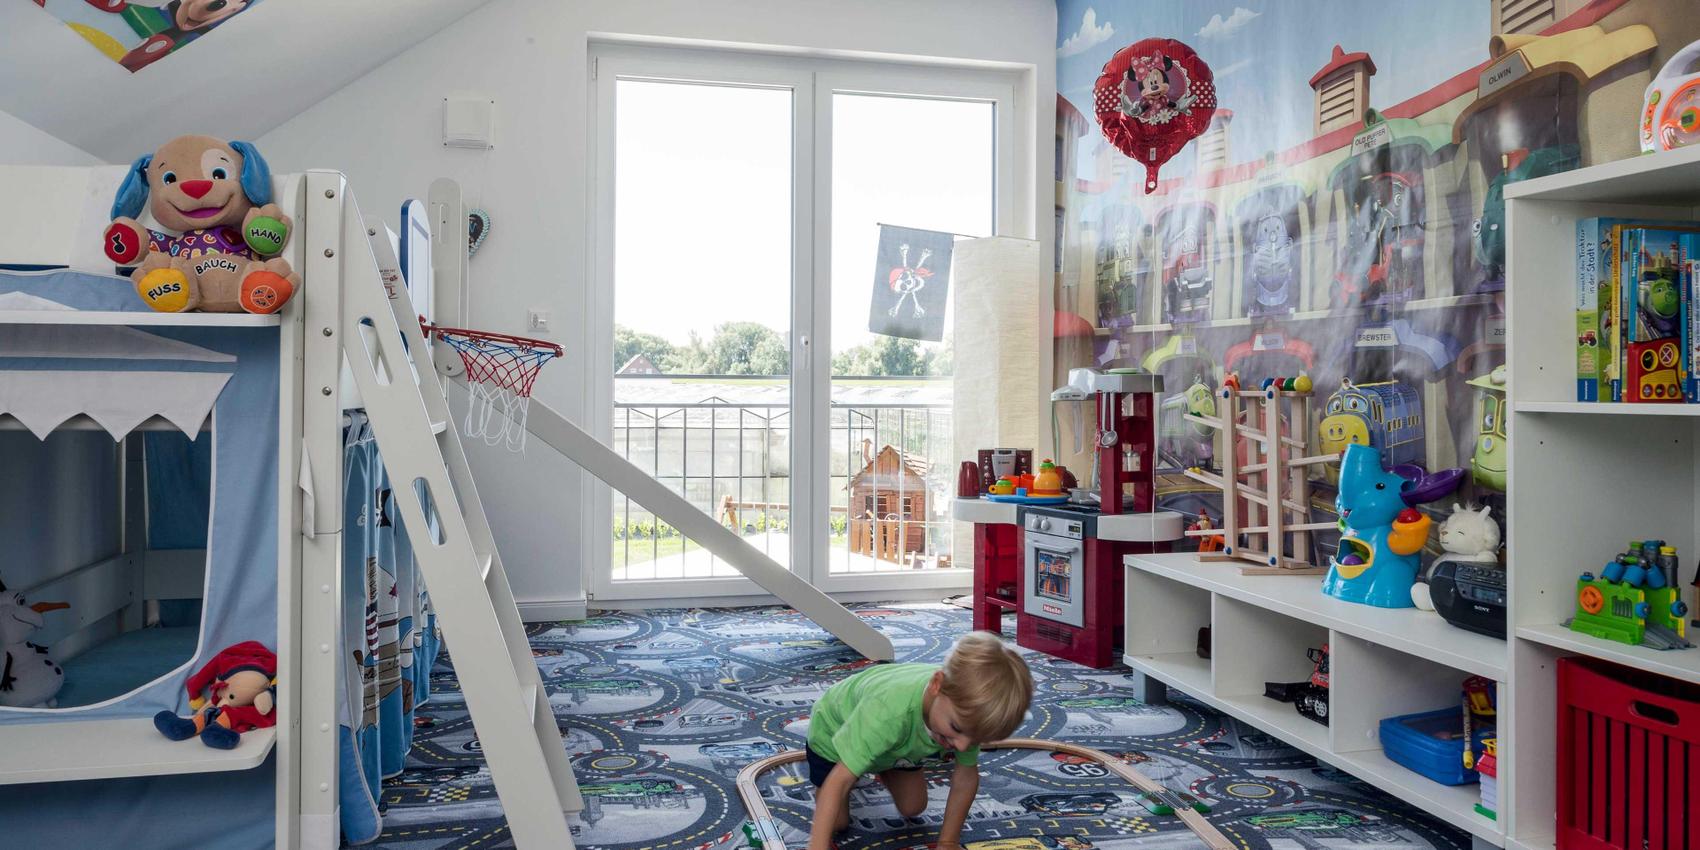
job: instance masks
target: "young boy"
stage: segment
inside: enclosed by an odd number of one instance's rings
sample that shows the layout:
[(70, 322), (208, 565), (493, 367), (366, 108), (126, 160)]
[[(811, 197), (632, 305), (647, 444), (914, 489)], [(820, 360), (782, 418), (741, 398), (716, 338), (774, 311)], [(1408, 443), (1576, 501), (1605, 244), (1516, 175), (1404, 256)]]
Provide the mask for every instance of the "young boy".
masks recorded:
[(943, 751), (954, 751), (956, 764), (936, 846), (940, 850), (959, 850), (960, 833), (977, 790), (979, 745), (1008, 737), (1023, 722), (1033, 690), (1030, 674), (1021, 656), (989, 632), (972, 632), (958, 640), (943, 665), (917, 663), (877, 665), (864, 670), (834, 685), (815, 705), (809, 727), (807, 754), (811, 781), (818, 788), (809, 849), (830, 850), (832, 834), (848, 826), (847, 793), (862, 774), (877, 773), (903, 817), (915, 817), (925, 810), (929, 799), (920, 761)]

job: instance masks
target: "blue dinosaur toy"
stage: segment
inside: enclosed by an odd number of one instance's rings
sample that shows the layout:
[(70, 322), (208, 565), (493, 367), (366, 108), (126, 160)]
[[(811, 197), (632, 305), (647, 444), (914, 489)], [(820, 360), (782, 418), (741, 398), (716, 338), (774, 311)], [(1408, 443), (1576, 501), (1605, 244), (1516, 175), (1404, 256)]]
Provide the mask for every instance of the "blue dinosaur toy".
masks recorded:
[(1353, 443), (1343, 453), (1336, 505), (1342, 529), (1340, 543), (1322, 587), (1325, 593), (1346, 601), (1388, 608), (1414, 607), (1410, 592), (1419, 568), (1419, 554), (1428, 537), (1432, 521), (1413, 506), (1441, 498), (1457, 487), (1465, 472), (1461, 469), (1450, 469), (1430, 475), (1417, 465), (1405, 464), (1386, 470), (1376, 449)]

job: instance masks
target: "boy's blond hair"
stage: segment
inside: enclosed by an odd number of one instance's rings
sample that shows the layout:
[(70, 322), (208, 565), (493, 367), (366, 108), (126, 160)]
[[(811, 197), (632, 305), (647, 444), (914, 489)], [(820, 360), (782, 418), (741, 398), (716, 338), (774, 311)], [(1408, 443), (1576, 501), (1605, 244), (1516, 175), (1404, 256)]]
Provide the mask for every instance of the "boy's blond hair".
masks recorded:
[(1033, 688), (1031, 675), (1022, 657), (990, 632), (973, 631), (959, 639), (944, 662), (940, 693), (949, 698), (955, 709), (961, 731), (977, 743), (996, 741), (1007, 737), (1017, 729), (1027, 713)]

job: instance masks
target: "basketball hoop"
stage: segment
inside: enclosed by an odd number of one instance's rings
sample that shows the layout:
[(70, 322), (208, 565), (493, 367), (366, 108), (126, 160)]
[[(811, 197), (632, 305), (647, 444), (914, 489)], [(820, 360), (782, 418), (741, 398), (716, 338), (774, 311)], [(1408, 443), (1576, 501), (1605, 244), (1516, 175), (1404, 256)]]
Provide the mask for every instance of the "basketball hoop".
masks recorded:
[(463, 430), (466, 435), (481, 438), (489, 445), (506, 445), (511, 452), (523, 452), (528, 432), (526, 426), (529, 401), (535, 380), (542, 366), (552, 358), (564, 356), (564, 349), (552, 342), (498, 333), (467, 329), (432, 326), (421, 317), (421, 328), (427, 338), (434, 336), (457, 351), (464, 364), (470, 399)]

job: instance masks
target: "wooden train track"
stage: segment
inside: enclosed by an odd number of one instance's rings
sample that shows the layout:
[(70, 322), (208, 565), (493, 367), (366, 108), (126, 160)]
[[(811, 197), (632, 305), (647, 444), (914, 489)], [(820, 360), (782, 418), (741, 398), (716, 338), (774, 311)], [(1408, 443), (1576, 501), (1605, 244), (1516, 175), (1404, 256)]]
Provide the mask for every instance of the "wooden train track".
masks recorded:
[[(1172, 792), (1115, 756), (1096, 749), (1063, 742), (1024, 738), (1012, 738), (985, 745), (981, 750), (1022, 749), (1064, 753), (1093, 760), (1153, 799), (1171, 806), (1182, 822), (1212, 850), (1237, 850), (1236, 846), (1203, 816)], [(781, 765), (805, 760), (804, 750), (790, 750), (749, 764), (740, 771), (737, 780), (737, 789), (749, 816), (751, 827), (751, 844), (763, 850), (788, 850), (780, 829), (759, 792), (756, 782), (758, 776)]]

